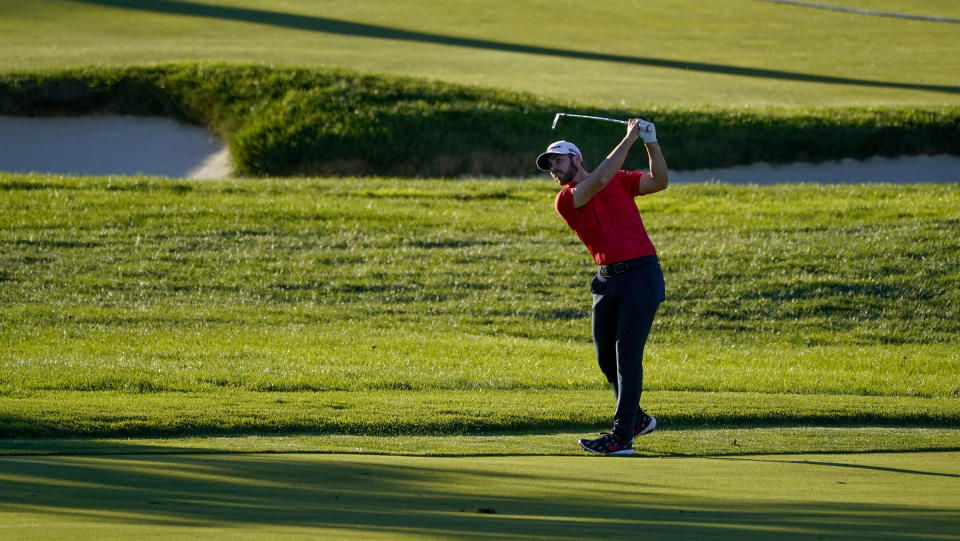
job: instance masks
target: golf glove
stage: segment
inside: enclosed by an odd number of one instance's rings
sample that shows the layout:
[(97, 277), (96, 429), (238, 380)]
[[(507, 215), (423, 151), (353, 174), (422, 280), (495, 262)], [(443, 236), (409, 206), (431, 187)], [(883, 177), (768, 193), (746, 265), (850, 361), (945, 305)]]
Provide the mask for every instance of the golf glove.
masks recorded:
[(645, 121), (641, 119), (638, 123), (639, 134), (644, 143), (649, 143), (657, 141), (655, 126), (653, 123)]

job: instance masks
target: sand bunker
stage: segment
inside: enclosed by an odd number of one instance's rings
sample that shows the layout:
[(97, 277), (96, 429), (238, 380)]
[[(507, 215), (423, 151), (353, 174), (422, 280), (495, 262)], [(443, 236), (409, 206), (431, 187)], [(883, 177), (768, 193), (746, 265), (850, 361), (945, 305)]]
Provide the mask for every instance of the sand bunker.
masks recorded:
[(670, 181), (685, 182), (714, 181), (737, 184), (762, 184), (804, 182), (838, 184), (871, 182), (894, 183), (937, 183), (960, 182), (960, 157), (945, 155), (931, 156), (915, 156), (892, 158), (875, 157), (865, 160), (848, 159), (818, 163), (798, 163), (782, 165), (773, 165), (764, 163), (720, 169), (709, 169), (686, 171), (670, 171)]
[(167, 118), (151, 117), (108, 116), (61, 118), (40, 118), (0, 117), (0, 171), (23, 172), (39, 172), (84, 175), (127, 175), (142, 174), (194, 179), (224, 178), (230, 174), (230, 152), (218, 137), (204, 128), (181, 124)]
[[(216, 135), (203, 128), (181, 124), (167, 118), (118, 116), (107, 115), (94, 117), (58, 118), (25, 118), (0, 116), (0, 171), (23, 172), (42, 172), (81, 175), (128, 175), (141, 174), (193, 179), (215, 179), (230, 176), (230, 152)], [(671, 180), (675, 182), (698, 182), (709, 181), (764, 184), (790, 182), (845, 183), (876, 182), (908, 183), (931, 182), (960, 182), (960, 157), (944, 155), (833, 161), (815, 164), (803, 163), (784, 165), (757, 164), (730, 168), (687, 171), (671, 170)]]

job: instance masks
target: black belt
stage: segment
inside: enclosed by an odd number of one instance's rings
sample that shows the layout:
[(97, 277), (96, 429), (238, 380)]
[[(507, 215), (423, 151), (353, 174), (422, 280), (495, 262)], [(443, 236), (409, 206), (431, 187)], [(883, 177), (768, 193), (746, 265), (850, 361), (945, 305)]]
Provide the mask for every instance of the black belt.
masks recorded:
[(607, 265), (599, 265), (599, 275), (606, 276), (621, 274), (631, 270), (649, 265), (658, 261), (658, 258), (655, 254), (628, 260)]

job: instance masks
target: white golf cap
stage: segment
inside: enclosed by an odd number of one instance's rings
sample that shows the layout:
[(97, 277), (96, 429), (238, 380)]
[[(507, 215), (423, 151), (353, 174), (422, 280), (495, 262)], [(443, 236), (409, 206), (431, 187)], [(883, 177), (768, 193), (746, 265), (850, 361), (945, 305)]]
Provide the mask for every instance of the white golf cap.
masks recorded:
[(547, 171), (549, 170), (549, 164), (547, 159), (550, 155), (559, 154), (567, 155), (572, 154), (582, 157), (581, 153), (575, 144), (562, 140), (551, 143), (547, 148), (546, 151), (538, 156), (537, 161), (537, 165), (540, 170)]

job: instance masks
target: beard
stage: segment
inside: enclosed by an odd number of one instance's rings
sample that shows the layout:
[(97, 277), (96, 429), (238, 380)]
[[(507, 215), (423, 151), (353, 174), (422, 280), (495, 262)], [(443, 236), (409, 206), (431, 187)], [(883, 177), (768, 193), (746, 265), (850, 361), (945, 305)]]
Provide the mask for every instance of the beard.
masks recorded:
[(554, 173), (555, 178), (561, 185), (565, 185), (570, 183), (576, 176), (576, 172), (575, 168), (571, 167), (562, 171), (558, 171)]

